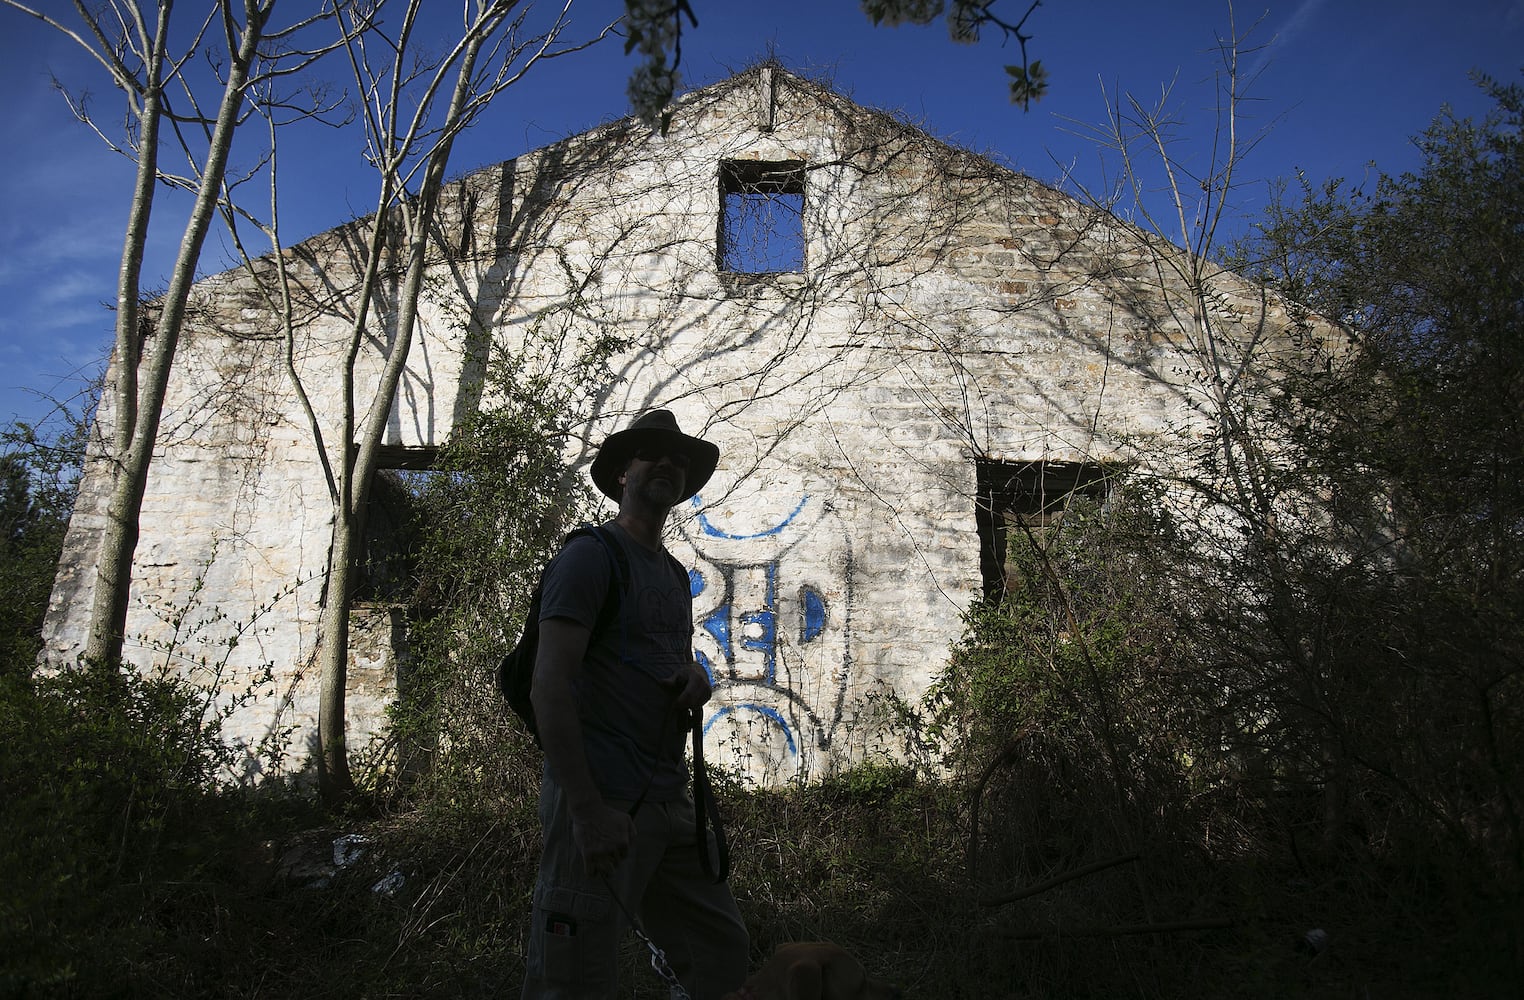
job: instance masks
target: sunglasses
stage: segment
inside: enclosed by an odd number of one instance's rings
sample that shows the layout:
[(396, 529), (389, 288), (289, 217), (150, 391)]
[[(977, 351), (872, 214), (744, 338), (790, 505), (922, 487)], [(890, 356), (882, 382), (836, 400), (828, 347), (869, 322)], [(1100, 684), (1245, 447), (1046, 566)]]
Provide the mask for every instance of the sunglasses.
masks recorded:
[(674, 467), (685, 470), (689, 467), (690, 461), (687, 454), (674, 450), (670, 450), (657, 446), (648, 446), (636, 450), (634, 454), (636, 458), (649, 463), (655, 463), (666, 457)]

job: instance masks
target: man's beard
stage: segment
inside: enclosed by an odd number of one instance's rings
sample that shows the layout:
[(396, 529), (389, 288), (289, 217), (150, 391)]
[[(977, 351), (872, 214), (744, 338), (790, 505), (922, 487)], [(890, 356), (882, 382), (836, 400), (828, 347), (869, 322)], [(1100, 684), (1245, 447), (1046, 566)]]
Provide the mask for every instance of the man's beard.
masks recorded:
[(638, 486), (638, 492), (641, 499), (651, 505), (670, 509), (681, 501), (681, 484), (665, 475), (654, 473), (641, 480)]

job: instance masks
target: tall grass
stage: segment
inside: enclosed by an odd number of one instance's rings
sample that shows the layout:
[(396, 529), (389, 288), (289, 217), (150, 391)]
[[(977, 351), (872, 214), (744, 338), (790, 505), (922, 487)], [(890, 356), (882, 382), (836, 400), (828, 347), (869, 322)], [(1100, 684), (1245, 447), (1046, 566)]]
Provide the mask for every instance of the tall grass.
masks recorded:
[[(752, 932), (756, 962), (782, 941), (829, 938), (851, 949), (874, 974), (897, 981), (910, 997), (1513, 996), (1519, 969), (1518, 920), (1497, 900), (1453, 898), (1439, 871), (1406, 869), (1352, 856), (1341, 866), (1310, 869), (1288, 847), (1301, 806), (1289, 801), (1274, 820), (1288, 829), (1237, 829), (1220, 845), (1181, 818), (1118, 821), (1114, 796), (1095, 787), (1093, 762), (1065, 760), (1063, 744), (1033, 745), (984, 773), (934, 779), (914, 763), (864, 763), (813, 785), (763, 789), (721, 774), (720, 806), (734, 847), (732, 886)], [(198, 705), (174, 684), (129, 677), (124, 683), (85, 672), (6, 686), (3, 692), (5, 826), (0, 991), (5, 996), (322, 997), (490, 997), (517, 992), (538, 841), (533, 799), (540, 761), (532, 746), (501, 716), (498, 752), (471, 783), (458, 766), (440, 783), (421, 782), (370, 817), (328, 817), (276, 787), (233, 790), (212, 783), (220, 752), (195, 726)], [(1012, 902), (997, 900), (1124, 850), (1136, 857)], [(637, 943), (625, 952), (630, 996), (662, 996)], [(344, 868), (332, 865), (334, 839), (363, 833), (364, 852)], [(1306, 933), (1324, 930), (1327, 948), (1309, 948)], [(1182, 921), (1228, 925), (1169, 930)]]

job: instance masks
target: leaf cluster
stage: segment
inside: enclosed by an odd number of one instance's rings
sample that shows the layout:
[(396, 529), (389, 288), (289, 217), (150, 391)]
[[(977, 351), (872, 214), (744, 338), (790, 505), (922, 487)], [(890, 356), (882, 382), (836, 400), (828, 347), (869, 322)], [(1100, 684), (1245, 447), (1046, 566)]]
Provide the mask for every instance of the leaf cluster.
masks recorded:
[[(624, 50), (626, 55), (638, 50), (643, 60), (630, 77), (627, 91), (634, 114), (665, 133), (671, 115), (667, 109), (680, 85), (681, 45), (684, 17), (694, 29), (699, 24), (688, 0), (626, 0), (624, 24), (626, 39)], [(668, 51), (672, 62), (668, 65)]]
[(1021, 62), (1003, 67), (1009, 79), (1010, 101), (1029, 111), (1030, 104), (1047, 93), (1048, 73), (1039, 60), (1028, 59), (1027, 44), (1034, 37), (1022, 30), (1042, 0), (1033, 0), (1019, 19), (1013, 22), (1004, 19), (994, 11), (995, 3), (976, 0), (952, 0), (950, 7), (946, 0), (860, 0), (860, 8), (875, 26), (929, 25), (944, 17), (950, 40), (960, 44), (976, 44), (985, 28), (997, 29), (1005, 39), (1015, 38), (1021, 51)]

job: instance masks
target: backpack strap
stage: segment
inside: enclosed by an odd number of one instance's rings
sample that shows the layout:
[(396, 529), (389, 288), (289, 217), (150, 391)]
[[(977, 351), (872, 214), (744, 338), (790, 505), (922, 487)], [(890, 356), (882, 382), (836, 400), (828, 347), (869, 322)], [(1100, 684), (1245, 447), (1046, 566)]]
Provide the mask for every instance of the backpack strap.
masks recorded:
[[(592, 536), (600, 543), (609, 559), (612, 570), (606, 595), (590, 632), (589, 643), (604, 632), (618, 616), (630, 576), (628, 557), (622, 546), (605, 527), (598, 525), (583, 525), (568, 533), (562, 541), (562, 549), (577, 537)], [(624, 659), (625, 642), (620, 642), (620, 658)]]

